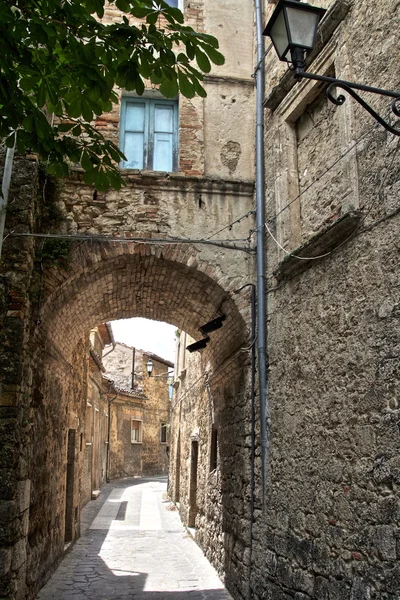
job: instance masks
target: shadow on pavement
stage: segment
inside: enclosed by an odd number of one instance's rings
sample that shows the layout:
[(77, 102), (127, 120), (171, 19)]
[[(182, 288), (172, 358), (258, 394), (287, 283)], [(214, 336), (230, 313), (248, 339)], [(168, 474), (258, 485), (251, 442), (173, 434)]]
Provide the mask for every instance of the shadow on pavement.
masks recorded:
[[(182, 549), (182, 531), (133, 531), (128, 534), (136, 539), (136, 550), (131, 552), (126, 544), (127, 535), (125, 531), (112, 530), (111, 538), (109, 529), (89, 529), (90, 525), (114, 488), (125, 488), (151, 481), (165, 482), (165, 478), (129, 479), (112, 482), (103, 488), (101, 496), (88, 504), (83, 511), (83, 526), (84, 532), (72, 549), (63, 559), (57, 570), (37, 596), (37, 600), (211, 600), (229, 600), (230, 596), (225, 589), (201, 589), (202, 574), (198, 573), (190, 560)], [(120, 521), (124, 519), (127, 503), (122, 501), (116, 520)], [(143, 572), (143, 567), (152, 565), (148, 572)]]

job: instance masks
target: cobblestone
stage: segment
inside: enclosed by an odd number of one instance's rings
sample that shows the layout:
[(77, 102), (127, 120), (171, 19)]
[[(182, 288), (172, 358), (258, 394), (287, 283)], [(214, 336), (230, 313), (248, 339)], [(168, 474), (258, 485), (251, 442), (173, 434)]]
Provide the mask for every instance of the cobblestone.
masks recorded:
[[(126, 600), (231, 600), (231, 597), (219, 579), (216, 572), (181, 523), (178, 513), (166, 496), (166, 478), (139, 478), (120, 480), (106, 486), (97, 500), (89, 502), (82, 512), (82, 536), (64, 558), (59, 567), (38, 595), (36, 600)], [(122, 502), (126, 508), (123, 520), (120, 509)]]

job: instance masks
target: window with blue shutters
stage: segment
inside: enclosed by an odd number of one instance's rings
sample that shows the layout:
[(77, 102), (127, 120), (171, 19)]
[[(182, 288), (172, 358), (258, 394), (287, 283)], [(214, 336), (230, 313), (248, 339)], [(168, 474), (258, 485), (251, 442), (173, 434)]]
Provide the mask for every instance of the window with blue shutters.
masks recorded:
[(174, 7), (179, 8), (182, 12), (183, 10), (183, 0), (165, 0), (168, 5)]
[(176, 101), (169, 101), (160, 99), (138, 98), (123, 98), (121, 109), (121, 123), (120, 146), (127, 159), (121, 163), (121, 168), (163, 171), (169, 172), (177, 170), (178, 137), (178, 106)]

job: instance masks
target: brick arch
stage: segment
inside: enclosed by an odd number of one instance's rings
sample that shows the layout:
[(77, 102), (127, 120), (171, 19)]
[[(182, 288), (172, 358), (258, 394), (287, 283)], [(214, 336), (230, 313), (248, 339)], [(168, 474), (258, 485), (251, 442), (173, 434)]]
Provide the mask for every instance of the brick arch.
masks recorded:
[(153, 246), (141, 244), (93, 244), (77, 244), (72, 251), (71, 271), (49, 273), (45, 281), (46, 297), (40, 311), (40, 333), (53, 342), (68, 361), (72, 355), (75, 345), (90, 328), (104, 321), (133, 317), (140, 317), (168, 322), (187, 332), (196, 339), (200, 339), (199, 327), (216, 316), (219, 310), (227, 315), (222, 330), (214, 332), (207, 353), (211, 359), (216, 359), (219, 364), (242, 344), (247, 334), (245, 320), (232, 295), (233, 290), (242, 283), (236, 279), (225, 279), (219, 269), (199, 259), (198, 251), (191, 246)]

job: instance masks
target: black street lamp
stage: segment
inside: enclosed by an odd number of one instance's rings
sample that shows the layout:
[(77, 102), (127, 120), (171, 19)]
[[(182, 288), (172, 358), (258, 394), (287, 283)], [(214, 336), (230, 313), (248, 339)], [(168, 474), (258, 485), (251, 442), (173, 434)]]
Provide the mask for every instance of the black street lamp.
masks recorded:
[(277, 5), (263, 33), (271, 38), (280, 60), (291, 63), (294, 70), (294, 76), (297, 80), (304, 79), (310, 79), (324, 82), (329, 84), (326, 93), (330, 101), (337, 105), (342, 105), (346, 99), (343, 95), (334, 96), (333, 89), (338, 87), (345, 90), (387, 130), (395, 135), (400, 136), (400, 130), (387, 122), (368, 104), (354, 91), (356, 89), (394, 98), (391, 106), (392, 112), (400, 118), (400, 91), (387, 90), (325, 76), (309, 73), (304, 70), (306, 57), (313, 49), (319, 22), (325, 13), (325, 9), (312, 6), (299, 0), (279, 0)]
[(149, 377), (151, 376), (153, 369), (153, 361), (150, 359), (149, 359), (146, 364), (147, 372)]
[(302, 3), (298, 0), (281, 0), (272, 15), (265, 29), (264, 34), (270, 37), (279, 57), (281, 61), (292, 62), (293, 52), (300, 51), (297, 55), (303, 57), (305, 52), (309, 52), (313, 49), (319, 21), (325, 13), (325, 9), (314, 7), (308, 4)]

